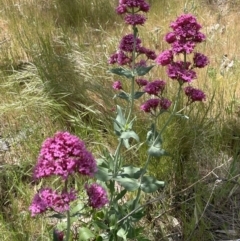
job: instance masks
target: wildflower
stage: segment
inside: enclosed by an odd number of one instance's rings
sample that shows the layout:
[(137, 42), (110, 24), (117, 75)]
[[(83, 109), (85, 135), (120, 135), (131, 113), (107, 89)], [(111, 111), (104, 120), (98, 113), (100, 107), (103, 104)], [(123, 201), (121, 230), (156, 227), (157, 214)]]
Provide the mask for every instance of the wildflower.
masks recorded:
[(94, 158), (91, 153), (87, 151), (83, 141), (82, 141), (77, 137), (67, 132), (58, 132), (51, 138), (47, 138), (42, 145), (38, 159), (38, 161), (34, 171), (34, 178), (36, 179), (53, 175), (57, 175), (62, 177), (64, 179), (75, 172), (78, 172), (84, 175), (92, 176), (97, 171), (97, 167), (96, 162)]
[(155, 51), (149, 49), (144, 47), (140, 47), (138, 51), (140, 53), (145, 54), (148, 59), (155, 60), (157, 56), (155, 52)]
[(168, 65), (167, 73), (168, 75), (171, 79), (175, 79), (182, 82), (190, 82), (194, 79), (196, 78), (196, 72), (190, 69), (189, 68), (191, 64), (190, 62), (186, 62), (186, 63), (182, 61), (177, 61), (179, 62), (174, 62)]
[(76, 191), (72, 189), (69, 193), (65, 192), (59, 193), (56, 191), (54, 191), (50, 188), (44, 188), (39, 191), (34, 197), (29, 209), (31, 212), (31, 216), (35, 216), (36, 215), (44, 212), (49, 209), (52, 209), (58, 212), (63, 212), (69, 210), (69, 203), (74, 200), (76, 199)]
[(170, 107), (172, 102), (169, 100), (165, 98), (161, 98), (160, 101), (160, 105), (161, 109), (166, 110)]
[(198, 101), (202, 101), (206, 99), (206, 95), (205, 94), (202, 90), (196, 89), (191, 86), (187, 86), (184, 90), (186, 95), (187, 95), (190, 101), (193, 102)]
[(172, 22), (170, 26), (173, 30), (173, 32), (169, 32), (165, 37), (166, 42), (167, 42), (172, 45), (172, 51), (177, 54), (182, 53), (188, 53), (186, 54), (192, 53), (196, 45), (196, 43), (199, 43), (205, 40), (205, 35), (198, 31), (201, 29), (201, 25), (199, 24), (194, 16), (190, 14), (183, 14), (176, 19), (176, 21)]
[(170, 64), (173, 60), (173, 54), (172, 50), (166, 50), (164, 51), (160, 54), (159, 55), (156, 59), (156, 63), (157, 63), (163, 66)]
[(156, 80), (151, 82), (150, 82), (144, 87), (144, 91), (149, 94), (156, 95), (156, 96), (159, 95), (160, 92), (161, 94), (164, 89), (166, 84), (166, 82), (162, 80)]
[(177, 36), (189, 39), (189, 38), (193, 38), (198, 32), (201, 28), (201, 25), (199, 24), (194, 16), (190, 14), (183, 14), (176, 19), (176, 21), (171, 23), (171, 25), (170, 25), (176, 35)]
[(159, 107), (160, 101), (160, 99), (151, 99), (147, 100), (144, 104), (141, 105), (140, 109), (147, 113), (149, 113), (153, 110), (154, 111), (156, 111), (157, 107)]
[(124, 18), (124, 19), (127, 24), (135, 26), (136, 25), (143, 25), (145, 23), (146, 19), (147, 18), (143, 15), (139, 14), (127, 14)]
[(202, 68), (209, 64), (209, 60), (208, 60), (207, 56), (204, 55), (200, 53), (194, 53), (193, 62), (194, 60), (194, 66), (200, 68)]
[(185, 53), (189, 54), (192, 53), (196, 45), (194, 41), (190, 41), (190, 40), (187, 41), (183, 39), (181, 40), (177, 40), (173, 43), (172, 44), (172, 51), (177, 54), (181, 53)]
[(149, 82), (145, 79), (137, 79), (135, 80), (139, 87), (142, 87), (147, 85), (148, 83)]
[(172, 32), (170, 32), (166, 34), (165, 38), (166, 42), (170, 44), (176, 41), (176, 35)]
[(90, 186), (86, 184), (85, 187), (87, 194), (89, 198), (89, 206), (90, 206), (97, 209), (100, 208), (101, 208), (109, 202), (106, 191), (103, 187), (98, 184), (94, 183), (96, 184), (91, 184)]
[[(150, 8), (149, 4), (143, 0), (119, 0), (119, 5), (116, 9), (116, 11), (118, 14), (122, 14), (127, 12), (127, 8), (140, 8), (136, 11), (139, 11), (148, 12)], [(125, 9), (126, 7), (126, 11)]]
[(113, 88), (113, 89), (117, 90), (121, 90), (122, 89), (122, 85), (120, 81), (115, 81), (112, 86)]
[(135, 46), (137, 51), (140, 47), (141, 41), (141, 39), (136, 37), (132, 34), (127, 34), (129, 35), (125, 35), (120, 42), (119, 48), (120, 50), (128, 52), (132, 52), (134, 49), (134, 43), (135, 41)]

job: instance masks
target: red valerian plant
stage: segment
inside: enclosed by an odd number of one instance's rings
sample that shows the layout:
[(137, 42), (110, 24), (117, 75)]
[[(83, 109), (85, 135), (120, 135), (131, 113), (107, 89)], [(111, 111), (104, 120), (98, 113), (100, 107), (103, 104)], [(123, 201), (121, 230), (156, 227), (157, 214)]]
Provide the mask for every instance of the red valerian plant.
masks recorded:
[[(183, 14), (170, 24), (172, 31), (166, 34), (164, 40), (170, 45), (169, 49), (163, 51), (158, 55), (152, 50), (143, 46), (143, 42), (139, 36), (138, 25), (144, 25), (147, 19), (146, 14), (151, 6), (144, 0), (119, 0), (119, 4), (116, 9), (116, 13), (124, 16), (125, 23), (131, 26), (132, 32), (122, 37), (115, 52), (109, 57), (108, 62), (115, 67), (108, 71), (117, 75), (121, 79), (113, 82), (112, 87), (117, 93), (114, 98), (123, 100), (123, 107), (116, 105), (116, 117), (113, 121), (114, 132), (119, 142), (114, 152), (104, 151), (100, 154), (101, 158), (95, 159), (91, 153), (87, 150), (83, 141), (67, 132), (58, 132), (51, 138), (46, 139), (42, 146), (34, 172), (35, 181), (42, 178), (55, 177), (57, 181), (61, 181), (58, 190), (49, 187), (40, 189), (33, 199), (29, 209), (33, 217), (50, 210), (62, 215), (66, 212), (67, 224), (65, 228), (54, 230), (54, 241), (59, 241), (66, 237), (64, 241), (69, 241), (71, 237), (71, 223), (76, 217), (86, 221), (81, 222), (79, 233), (81, 240), (107, 240), (112, 241), (141, 240), (150, 241), (144, 234), (144, 229), (139, 222), (146, 214), (145, 209), (146, 203), (142, 204), (141, 196), (144, 191), (145, 194), (153, 193), (163, 187), (165, 183), (149, 175), (148, 168), (153, 158), (159, 159), (167, 154), (163, 147), (162, 135), (172, 119), (177, 116), (184, 117), (178, 109), (181, 93), (186, 94), (187, 102), (186, 106), (198, 101), (203, 101), (207, 98), (204, 92), (191, 86), (197, 77), (196, 68), (203, 68), (209, 64), (208, 58), (195, 50), (196, 46), (206, 39), (205, 35), (200, 32), (201, 26), (192, 14)], [(134, 112), (136, 101), (144, 96), (146, 97), (145, 102), (140, 105), (139, 109), (149, 115), (150, 127), (147, 133), (145, 142), (148, 146), (146, 154), (142, 161), (146, 163), (141, 167), (133, 166), (126, 157), (123, 152), (125, 148), (132, 150), (131, 145), (132, 141), (140, 142), (140, 138), (134, 130), (134, 125), (137, 118)], [(168, 78), (175, 81), (178, 86), (177, 94), (170, 100), (166, 96), (166, 92), (168, 81), (158, 77), (154, 78), (150, 81), (143, 77), (149, 73), (156, 63), (165, 68)], [(80, 190), (75, 190), (70, 183), (79, 175), (97, 179), (97, 183), (85, 184), (84, 189), (87, 195), (79, 195)], [(159, 126), (157, 121), (163, 113), (168, 114), (166, 122)], [(83, 206), (80, 200), (85, 198), (88, 199)], [(71, 211), (71, 203), (78, 203)], [(135, 191), (131, 196), (127, 193)], [(158, 198), (150, 201), (154, 202), (159, 200)], [(123, 84), (124, 79), (129, 82)]]

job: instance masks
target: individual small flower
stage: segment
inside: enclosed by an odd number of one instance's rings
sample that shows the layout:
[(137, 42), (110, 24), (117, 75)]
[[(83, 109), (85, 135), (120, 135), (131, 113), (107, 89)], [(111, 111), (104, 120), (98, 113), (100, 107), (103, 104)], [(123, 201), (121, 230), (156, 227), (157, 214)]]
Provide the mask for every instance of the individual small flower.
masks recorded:
[(202, 101), (206, 99), (206, 95), (205, 94), (202, 90), (194, 88), (191, 86), (187, 86), (184, 90), (185, 93), (188, 97), (191, 102), (200, 101)]
[(141, 40), (140, 38), (134, 37), (134, 35), (133, 34), (129, 34), (125, 36), (121, 39), (119, 47), (120, 50), (128, 52), (132, 52), (134, 48), (134, 41), (135, 43), (136, 50), (138, 50), (140, 48)]
[(89, 198), (89, 206), (90, 206), (97, 209), (101, 208), (106, 205), (109, 201), (108, 199), (106, 190), (100, 185), (95, 183), (96, 184), (91, 184), (90, 187), (87, 183), (85, 186), (86, 191)]
[(165, 87), (166, 83), (165, 81), (161, 80), (156, 80), (151, 82), (150, 82), (144, 87), (144, 91), (149, 94), (152, 95), (150, 94), (154, 95), (159, 96), (157, 95), (161, 94)]
[(76, 199), (76, 191), (72, 189), (69, 193), (65, 192), (59, 193), (56, 191), (54, 191), (50, 188), (44, 188), (39, 191), (34, 197), (29, 209), (31, 213), (31, 217), (44, 212), (49, 209), (52, 209), (58, 212), (63, 212), (69, 210), (69, 206), (70, 202)]
[(177, 61), (179, 62), (174, 62), (168, 65), (167, 72), (168, 76), (172, 79), (175, 79), (182, 82), (190, 82), (197, 77), (196, 72), (190, 69), (189, 68), (191, 64), (190, 62), (186, 62), (186, 63), (182, 61)]
[(143, 25), (146, 21), (146, 17), (144, 15), (138, 14), (128, 14), (126, 15), (125, 15), (124, 19), (127, 24), (135, 26), (136, 25)]
[(43, 142), (38, 159), (37, 163), (34, 170), (34, 178), (36, 179), (53, 175), (57, 175), (62, 177), (64, 179), (75, 172), (79, 172), (79, 173), (84, 175), (93, 176), (97, 169), (96, 161), (90, 152), (88, 152), (83, 141), (81, 141), (78, 137), (71, 134), (67, 132), (57, 132), (52, 138), (48, 138)]
[(122, 89), (122, 85), (120, 81), (115, 81), (112, 86), (113, 88), (113, 89), (117, 90), (121, 90)]
[(202, 68), (209, 64), (209, 59), (207, 58), (208, 57), (200, 53), (194, 53), (193, 62), (194, 60), (194, 66), (200, 68)]
[(140, 106), (140, 109), (147, 113), (149, 113), (153, 111), (156, 111), (157, 107), (159, 107), (160, 101), (160, 99), (156, 99), (157, 98), (153, 99), (150, 99), (148, 100)]
[(149, 82), (145, 79), (140, 79), (142, 78), (138, 79), (135, 80), (139, 87), (141, 87), (146, 86)]
[(165, 38), (166, 42), (170, 44), (176, 41), (176, 35), (172, 32), (170, 32), (166, 34)]
[(165, 66), (169, 64), (173, 61), (173, 54), (172, 50), (166, 50), (164, 51), (160, 54), (158, 56), (155, 61), (156, 61), (156, 63), (160, 65)]
[(169, 100), (165, 98), (161, 98), (160, 101), (160, 105), (161, 109), (166, 110), (170, 108), (168, 107), (170, 107), (172, 102)]

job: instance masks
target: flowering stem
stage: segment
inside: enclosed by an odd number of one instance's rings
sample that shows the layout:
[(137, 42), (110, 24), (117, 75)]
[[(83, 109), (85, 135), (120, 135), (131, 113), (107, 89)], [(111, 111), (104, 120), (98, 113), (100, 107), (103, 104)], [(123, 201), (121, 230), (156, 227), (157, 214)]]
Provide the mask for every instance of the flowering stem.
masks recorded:
[[(135, 63), (136, 55), (135, 57), (136, 51), (136, 42), (137, 34), (138, 30), (136, 26), (133, 26), (133, 32), (134, 40), (133, 44), (132, 61), (132, 65), (131, 67), (133, 75), (134, 75)], [(134, 98), (135, 84), (134, 86), (135, 82), (135, 77), (133, 76), (131, 80), (131, 99), (130, 97), (131, 104), (129, 113), (127, 119), (127, 123), (128, 123), (132, 113), (134, 104)], [(132, 10), (132, 14), (134, 14), (134, 10)]]

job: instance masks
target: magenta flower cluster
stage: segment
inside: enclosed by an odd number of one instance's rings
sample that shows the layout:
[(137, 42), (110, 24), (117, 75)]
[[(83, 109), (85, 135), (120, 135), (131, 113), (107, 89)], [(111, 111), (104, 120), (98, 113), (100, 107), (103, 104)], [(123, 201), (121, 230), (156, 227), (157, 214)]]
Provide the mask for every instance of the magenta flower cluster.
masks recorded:
[(58, 132), (51, 138), (47, 138), (42, 145), (40, 153), (37, 164), (34, 171), (34, 178), (36, 179), (50, 176), (55, 175), (60, 176), (64, 179), (75, 172), (77, 172), (83, 175), (93, 176), (97, 169), (96, 161), (90, 152), (86, 148), (84, 142), (77, 137), (67, 132)]
[(132, 53), (135, 49), (136, 54), (137, 52), (137, 57), (141, 56), (145, 56), (145, 58), (140, 60), (139, 62), (135, 63), (135, 66), (146, 66), (146, 61), (150, 59), (151, 60), (155, 60), (157, 56), (155, 52), (154, 51), (144, 47), (141, 44), (142, 42), (140, 38), (136, 37), (132, 34), (128, 34), (123, 37), (120, 42), (118, 50), (113, 54), (110, 56), (109, 61), (110, 64), (118, 64), (122, 66), (126, 65), (130, 67), (132, 67), (132, 61), (133, 61), (132, 57)]
[(151, 96), (154, 96), (154, 98), (149, 99), (140, 106), (140, 109), (145, 112), (148, 113), (155, 114), (157, 110), (162, 111), (166, 111), (171, 105), (171, 101), (163, 97), (163, 93), (165, 88), (166, 82), (163, 80), (158, 79), (151, 82), (146, 81), (148, 80), (142, 79), (136, 79), (136, 82), (140, 88), (142, 87), (144, 92)]
[(148, 12), (150, 7), (148, 3), (143, 0), (119, 0), (119, 4), (117, 8), (116, 7), (116, 12), (121, 15), (124, 14), (126, 14), (125, 15), (124, 19), (127, 24), (135, 26), (138, 25), (142, 25), (145, 23), (146, 19), (145, 15), (137, 13), (140, 12)]
[[(204, 55), (198, 52), (194, 52), (192, 62), (187, 61), (187, 55), (193, 53), (194, 50), (197, 44), (203, 42), (206, 38), (204, 34), (200, 32), (201, 26), (193, 15), (189, 14), (183, 14), (174, 21), (170, 26), (173, 31), (166, 34), (165, 41), (171, 45), (171, 49), (164, 51), (158, 55), (156, 59), (156, 63), (162, 66), (166, 66), (167, 70), (166, 71), (169, 78), (176, 80), (182, 85), (185, 83), (190, 83), (198, 77), (194, 69), (195, 68), (203, 68), (209, 64), (209, 59)], [(192, 91), (184, 91), (188, 98), (191, 102), (198, 101), (203, 101), (206, 97), (204, 93), (201, 90), (192, 88), (190, 85)], [(175, 60), (179, 54), (182, 54), (184, 60)]]
[(31, 215), (34, 216), (41, 213), (45, 212), (47, 210), (53, 210), (57, 212), (63, 212), (69, 210), (69, 206), (70, 202), (75, 200), (77, 198), (76, 193), (76, 191), (72, 189), (70, 192), (65, 192), (59, 193), (55, 191), (50, 188), (44, 188), (46, 189), (41, 189), (34, 197), (29, 209), (31, 211)]
[(101, 208), (106, 205), (109, 201), (108, 199), (106, 190), (101, 186), (99, 184), (93, 183), (95, 184), (87, 185), (86, 183), (85, 188), (87, 192), (88, 197), (89, 195), (89, 206), (90, 206), (97, 209)]

